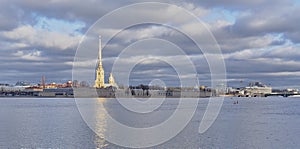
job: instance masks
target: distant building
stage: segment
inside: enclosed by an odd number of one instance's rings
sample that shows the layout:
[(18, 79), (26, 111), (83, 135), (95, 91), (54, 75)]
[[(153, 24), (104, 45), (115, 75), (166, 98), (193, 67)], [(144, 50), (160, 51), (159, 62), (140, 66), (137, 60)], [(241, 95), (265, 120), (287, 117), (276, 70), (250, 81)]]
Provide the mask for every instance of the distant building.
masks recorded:
[(116, 86), (116, 84), (113, 76), (111, 72), (110, 74), (109, 79), (109, 85), (114, 86)]
[(43, 92), (40, 92), (39, 96), (46, 96), (50, 97), (63, 96), (68, 96), (73, 95), (73, 89), (71, 88), (47, 88), (49, 89), (44, 89)]
[(94, 87), (99, 88), (103, 88), (105, 87), (104, 82), (104, 70), (102, 64), (102, 53), (101, 40), (101, 36), (99, 36), (99, 45), (98, 60), (98, 66), (96, 70), (96, 78)]
[(18, 86), (1, 86), (0, 88), (1, 92), (11, 92), (24, 91), (26, 87)]
[(266, 94), (271, 94), (272, 92), (272, 87), (267, 86), (260, 82), (253, 82), (249, 83), (249, 86), (245, 87), (243, 90), (245, 95), (248, 96), (264, 96)]
[(298, 94), (299, 92), (299, 90), (297, 89), (293, 89), (290, 88), (286, 89), (283, 91), (294, 94)]
[(16, 83), (15, 86), (28, 87), (30, 87), (30, 84), (26, 82), (22, 81), (20, 81)]
[(101, 40), (101, 36), (99, 36), (99, 45), (98, 49), (99, 47), (98, 58), (98, 65), (96, 71), (96, 76), (95, 83), (94, 87), (97, 88), (105, 88), (110, 86), (117, 87), (117, 84), (116, 84), (112, 74), (111, 72), (109, 78), (109, 83), (107, 84), (106, 85), (104, 79), (105, 81), (104, 70), (102, 64), (102, 49)]
[(47, 84), (43, 87), (47, 89), (48, 88), (58, 88), (58, 86), (55, 82), (51, 82), (53, 83)]
[(0, 86), (9, 86), (9, 84), (4, 83), (0, 83)]

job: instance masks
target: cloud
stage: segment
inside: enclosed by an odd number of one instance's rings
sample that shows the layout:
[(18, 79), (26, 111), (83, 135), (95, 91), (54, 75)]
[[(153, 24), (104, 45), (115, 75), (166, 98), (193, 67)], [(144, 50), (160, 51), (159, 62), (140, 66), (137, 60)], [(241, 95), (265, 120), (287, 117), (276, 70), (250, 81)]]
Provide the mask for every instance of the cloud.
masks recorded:
[(256, 10), (267, 9), (274, 6), (279, 6), (288, 5), (292, 3), (292, 1), (288, 0), (284, 1), (280, 0), (274, 0), (271, 2), (268, 0), (254, 0), (250, 1), (232, 0), (202, 0), (200, 1), (196, 1), (198, 2), (192, 1), (200, 5), (208, 8), (212, 8), (219, 7), (231, 10), (245, 11), (246, 10)]
[(37, 29), (29, 25), (25, 25), (14, 29), (15, 30), (1, 32), (1, 35), (5, 38), (12, 40), (21, 42), (22, 43), (27, 45), (27, 47), (31, 46), (32, 45), (45, 47), (49, 48), (52, 47), (57, 48), (63, 50), (74, 47), (76, 46), (80, 38), (80, 36), (72, 36), (56, 32), (50, 32), (46, 30), (41, 29)]
[(4, 0), (0, 1), (0, 31), (3, 30), (9, 30), (14, 28), (18, 26), (20, 20), (23, 12), (20, 10), (14, 7), (12, 3), (8, 1)]
[(246, 36), (254, 36), (267, 34), (274, 33), (283, 33), (286, 38), (298, 44), (300, 37), (299, 28), (296, 22), (300, 22), (300, 16), (299, 14), (300, 10), (300, 6), (291, 4), (281, 5), (276, 5), (272, 4), (265, 9), (254, 9), (247, 15), (243, 15), (237, 18), (236, 23), (232, 27), (232, 31), (239, 35)]
[(47, 58), (42, 57), (41, 55), (41, 51), (35, 50), (27, 53), (22, 52), (24, 51), (17, 51), (17, 52), (13, 54), (15, 56), (26, 60), (37, 61), (45, 60)]
[(226, 59), (243, 60), (256, 59), (265, 58), (269, 58), (275, 60), (280, 59), (283, 61), (300, 61), (299, 58), (300, 55), (299, 50), (300, 47), (298, 46), (294, 46), (289, 45), (285, 46), (281, 46), (270, 49), (263, 49), (265, 48), (257, 49), (249, 49), (241, 50), (236, 52), (224, 54), (224, 58)]
[[(299, 67), (299, 50), (300, 34), (297, 22), (300, 22), (299, 5), (295, 5), (292, 0), (283, 1), (255, 0), (250, 1), (230, 0), (217, 0), (185, 1), (178, 0), (174, 1), (162, 1), (175, 4), (190, 11), (205, 23), (212, 32), (224, 53), (229, 79), (232, 82), (242, 79), (255, 80), (270, 82), (274, 85), (281, 85), (288, 86), (298, 81)], [(57, 0), (38, 3), (34, 0), (1, 0), (0, 5), (0, 19), (5, 21), (0, 21), (0, 65), (1, 71), (0, 78), (15, 81), (16, 77), (21, 79), (39, 81), (42, 74), (47, 74), (50, 81), (71, 79), (71, 71), (76, 47), (81, 37), (94, 22), (107, 13), (121, 6), (142, 1), (132, 0), (98, 1), (90, 0), (83, 2), (79, 0)], [(103, 50), (105, 72), (109, 72), (114, 61), (120, 52), (134, 42), (154, 37), (171, 41), (184, 50), (186, 55), (191, 58), (197, 69), (201, 81), (209, 84), (209, 68), (204, 57), (195, 44), (182, 34), (165, 26), (144, 24), (135, 26), (127, 29), (118, 34)], [(122, 23), (134, 18), (151, 17), (163, 20), (175, 20), (175, 24), (185, 31), (191, 33), (204, 40), (207, 38), (200, 33), (194, 31), (200, 27), (195, 24), (186, 20), (185, 16), (181, 14), (173, 7), (164, 8), (132, 10), (128, 12), (135, 15), (131, 18), (120, 17), (116, 20)], [(133, 74), (131, 79), (136, 82), (148, 80), (153, 76), (162, 78), (172, 84), (172, 79), (176, 79), (172, 70), (166, 67), (156, 67), (156, 61), (149, 60), (140, 64)], [(184, 56), (172, 53), (166, 57), (165, 47), (155, 49), (149, 45), (137, 47), (129, 59), (123, 61), (124, 65), (132, 63), (140, 59), (149, 57), (168, 60), (176, 59), (179, 63)], [(97, 43), (98, 30), (94, 30), (94, 34), (86, 38), (94, 38), (82, 53), (97, 52)], [(106, 28), (102, 28), (104, 37), (115, 32), (116, 21), (107, 22)], [(96, 55), (76, 64), (82, 68), (95, 65)], [(142, 55), (144, 50), (153, 50), (152, 55)], [(287, 82), (283, 82), (281, 77), (286, 77)], [(23, 76), (16, 76), (19, 72)], [(89, 72), (92, 77), (94, 72)]]
[(287, 60), (292, 60), (299, 61), (300, 54), (299, 49), (300, 51), (300, 47), (299, 46), (289, 45), (288, 46), (275, 48), (266, 54), (269, 58), (279, 58)]

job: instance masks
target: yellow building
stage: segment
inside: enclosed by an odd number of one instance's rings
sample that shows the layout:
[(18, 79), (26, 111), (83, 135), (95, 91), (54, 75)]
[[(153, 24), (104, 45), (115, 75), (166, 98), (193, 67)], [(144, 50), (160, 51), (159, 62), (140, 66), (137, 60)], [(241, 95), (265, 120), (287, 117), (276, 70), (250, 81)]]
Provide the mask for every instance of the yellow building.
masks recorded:
[(115, 80), (114, 79), (112, 73), (110, 73), (109, 80), (109, 85), (114, 86), (116, 86)]
[(94, 87), (99, 88), (103, 88), (105, 87), (104, 80), (104, 70), (102, 64), (102, 53), (101, 40), (101, 36), (99, 36), (99, 50), (98, 55), (99, 53), (98, 58), (98, 66), (96, 70), (96, 78)]
[(116, 84), (114, 79), (112, 73), (110, 73), (109, 80), (108, 79), (109, 84), (105, 84), (105, 79), (104, 70), (102, 64), (102, 49), (101, 40), (101, 36), (99, 36), (99, 46), (98, 61), (98, 65), (96, 71), (96, 78), (94, 87), (99, 88), (105, 88), (109, 86), (112, 86), (117, 87), (117, 84)]

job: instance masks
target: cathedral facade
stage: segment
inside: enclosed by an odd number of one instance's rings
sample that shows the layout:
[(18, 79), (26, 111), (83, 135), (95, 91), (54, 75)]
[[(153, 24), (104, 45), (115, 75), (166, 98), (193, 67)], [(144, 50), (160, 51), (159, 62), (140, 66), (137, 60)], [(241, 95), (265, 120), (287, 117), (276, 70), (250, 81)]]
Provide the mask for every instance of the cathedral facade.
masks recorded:
[(96, 88), (105, 88), (110, 86), (117, 87), (117, 86), (114, 79), (113, 75), (111, 72), (110, 74), (108, 82), (108, 84), (105, 84), (105, 78), (104, 71), (102, 63), (102, 51), (101, 36), (99, 36), (99, 44), (98, 51), (99, 49), (98, 56), (98, 65), (96, 69), (95, 85), (93, 86)]

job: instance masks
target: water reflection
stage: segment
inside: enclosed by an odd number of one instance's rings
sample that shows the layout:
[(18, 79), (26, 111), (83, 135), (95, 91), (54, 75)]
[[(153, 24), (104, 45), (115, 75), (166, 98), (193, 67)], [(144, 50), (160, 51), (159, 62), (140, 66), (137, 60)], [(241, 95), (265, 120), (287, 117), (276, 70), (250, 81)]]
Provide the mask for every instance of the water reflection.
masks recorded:
[(93, 104), (97, 106), (94, 106), (95, 116), (95, 125), (94, 129), (96, 132), (96, 136), (94, 142), (96, 144), (97, 148), (103, 148), (109, 145), (105, 140), (105, 133), (107, 129), (107, 121), (106, 110), (104, 106), (103, 106), (105, 103), (107, 99), (103, 98), (98, 98), (95, 100), (93, 100), (97, 103)]
[[(174, 99), (169, 99), (161, 108), (149, 115), (142, 115), (138, 117), (131, 115), (121, 108), (115, 99), (108, 99), (86, 98), (76, 99), (76, 103), (80, 112), (85, 117), (80, 117), (72, 99), (54, 99), (36, 98), (32, 99), (12, 98), (6, 99), (2, 97), (0, 104), (0, 149), (5, 148), (107, 148), (124, 148), (105, 141), (113, 137), (117, 137), (128, 142), (137, 140), (132, 132), (125, 132), (114, 127), (110, 122), (110, 116), (129, 126), (137, 127), (142, 126), (149, 127), (162, 122), (165, 118), (170, 116), (178, 104)], [(226, 99), (219, 117), (212, 127), (205, 134), (199, 134), (197, 130), (208, 101), (207, 99), (201, 99), (195, 116), (186, 128), (178, 135), (169, 141), (151, 148), (255, 148), (299, 148), (300, 117), (300, 98), (291, 99), (274, 97), (267, 98), (240, 98)], [(142, 143), (143, 139), (152, 140), (148, 133), (137, 139)], [(85, 120), (90, 128), (97, 131), (98, 135), (86, 127), (86, 123), (82, 122), (82, 118)], [(239, 101), (238, 106), (232, 103), (238, 99)], [(156, 133), (152, 137), (159, 137)], [(164, 129), (159, 132), (164, 134)], [(189, 107), (185, 107), (181, 109), (184, 110)], [(119, 137), (123, 135), (126, 137)]]

